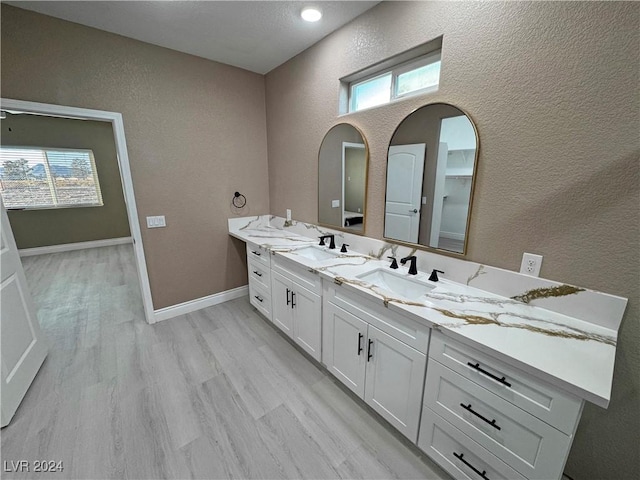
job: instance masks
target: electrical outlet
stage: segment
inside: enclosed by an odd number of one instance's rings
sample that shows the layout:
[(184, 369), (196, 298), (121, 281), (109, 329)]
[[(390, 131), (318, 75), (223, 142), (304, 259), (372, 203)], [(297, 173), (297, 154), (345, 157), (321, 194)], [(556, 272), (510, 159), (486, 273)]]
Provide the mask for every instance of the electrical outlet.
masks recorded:
[(291, 209), (286, 209), (286, 220), (290, 222), (291, 220)]
[(339, 199), (337, 200), (332, 200), (332, 208), (336, 208), (340, 207), (340, 201)]
[(535, 254), (525, 253), (523, 255), (520, 269), (520, 273), (532, 276), (539, 277), (543, 256)]

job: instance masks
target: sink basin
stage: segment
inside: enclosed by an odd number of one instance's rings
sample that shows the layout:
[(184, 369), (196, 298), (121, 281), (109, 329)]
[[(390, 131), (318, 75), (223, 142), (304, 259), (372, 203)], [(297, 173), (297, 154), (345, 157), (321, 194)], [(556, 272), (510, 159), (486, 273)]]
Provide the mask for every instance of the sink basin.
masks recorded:
[(390, 271), (386, 269), (377, 269), (360, 275), (359, 274), (358, 278), (374, 285), (389, 292), (393, 295), (401, 297), (410, 300), (417, 300), (429, 291), (436, 287), (430, 284), (424, 283)]
[(339, 250), (333, 251), (326, 250), (315, 246), (308, 246), (296, 250), (292, 253), (299, 255), (312, 260), (319, 261), (335, 258), (339, 254)]

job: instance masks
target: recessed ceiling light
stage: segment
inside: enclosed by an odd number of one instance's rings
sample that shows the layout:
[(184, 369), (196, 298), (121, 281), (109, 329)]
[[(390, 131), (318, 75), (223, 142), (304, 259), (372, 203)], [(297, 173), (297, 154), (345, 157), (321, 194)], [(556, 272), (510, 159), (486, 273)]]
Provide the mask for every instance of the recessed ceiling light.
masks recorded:
[(303, 9), (301, 13), (301, 17), (306, 21), (311, 22), (315, 22), (321, 19), (322, 15), (322, 13), (316, 8), (308, 7)]

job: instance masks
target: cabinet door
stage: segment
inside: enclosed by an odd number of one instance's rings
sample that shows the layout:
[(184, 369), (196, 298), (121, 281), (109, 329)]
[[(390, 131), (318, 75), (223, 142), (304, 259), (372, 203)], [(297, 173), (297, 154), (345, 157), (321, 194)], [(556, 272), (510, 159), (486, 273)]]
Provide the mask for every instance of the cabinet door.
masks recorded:
[(272, 320), (276, 326), (285, 332), (288, 336), (293, 338), (293, 310), (291, 306), (291, 282), (276, 272), (272, 272)]
[(360, 397), (364, 398), (366, 357), (367, 323), (331, 303), (326, 303), (323, 318), (323, 362), (329, 370), (335, 376)]
[(293, 283), (294, 290), (292, 296), (293, 311), (294, 319), (293, 325), (294, 331), (294, 341), (299, 345), (317, 361), (321, 361), (321, 297)]
[(370, 325), (368, 329), (366, 378), (365, 399), (367, 403), (413, 442), (416, 443), (418, 431), (426, 364), (426, 356), (414, 349)]

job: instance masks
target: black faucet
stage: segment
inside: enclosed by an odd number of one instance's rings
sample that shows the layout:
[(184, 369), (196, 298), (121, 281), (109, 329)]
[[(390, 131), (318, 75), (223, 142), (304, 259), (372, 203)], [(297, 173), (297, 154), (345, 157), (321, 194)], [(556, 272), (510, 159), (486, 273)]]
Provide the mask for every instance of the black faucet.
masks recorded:
[(333, 234), (327, 234), (329, 235), (320, 236), (320, 241), (319, 246), (324, 246), (325, 245), (324, 240), (328, 238), (330, 241), (329, 249), (334, 249), (336, 248), (335, 241), (335, 235)]
[(390, 267), (392, 269), (397, 269), (399, 268), (397, 262), (396, 258), (392, 256), (390, 256), (386, 258), (388, 258), (392, 260)]
[(417, 258), (415, 255), (413, 255), (401, 259), (400, 261), (403, 266), (407, 261), (411, 261), (409, 271), (408, 273), (411, 275), (415, 275), (418, 273), (417, 270), (416, 264)]
[(350, 245), (346, 244), (343, 243), (340, 251), (342, 253), (347, 253), (347, 249), (346, 247)]
[(438, 282), (439, 280), (437, 273), (439, 273), (444, 274), (445, 272), (435, 269), (434, 268), (429, 278), (429, 280), (434, 282)]

